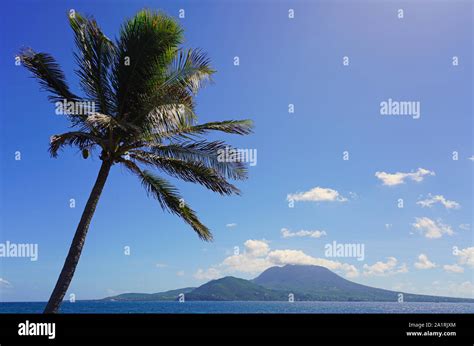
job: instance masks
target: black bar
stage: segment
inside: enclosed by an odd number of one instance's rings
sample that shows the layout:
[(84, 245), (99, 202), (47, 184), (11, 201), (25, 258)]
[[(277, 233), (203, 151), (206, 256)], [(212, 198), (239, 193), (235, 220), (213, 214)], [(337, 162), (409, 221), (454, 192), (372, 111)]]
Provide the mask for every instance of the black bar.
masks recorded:
[[(220, 345), (233, 344), (284, 344), (288, 345), (307, 344), (315, 345), (328, 344), (338, 344), (351, 345), (355, 344), (400, 345), (474, 345), (474, 315), (470, 314), (376, 314), (264, 314), (211, 314), (140, 314), (136, 315), (120, 314), (73, 314), (50, 315), (30, 314), (0, 315), (0, 346), (26, 344), (32, 345), (47, 344), (56, 345), (73, 344), (90, 345), (95, 343), (104, 344), (129, 344), (133, 345), (150, 344), (216, 344)], [(51, 340), (46, 336), (18, 336), (19, 324), (27, 322), (55, 322), (55, 338)], [(455, 332), (456, 336), (407, 336), (407, 332)], [(421, 328), (409, 327), (409, 323), (424, 324)]]

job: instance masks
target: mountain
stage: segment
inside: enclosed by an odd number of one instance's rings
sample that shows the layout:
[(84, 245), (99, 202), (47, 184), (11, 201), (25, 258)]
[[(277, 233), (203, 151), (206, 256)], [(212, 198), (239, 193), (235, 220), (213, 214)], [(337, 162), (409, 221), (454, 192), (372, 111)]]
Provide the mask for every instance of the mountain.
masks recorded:
[(456, 298), (411, 294), (370, 287), (352, 282), (343, 278), (324, 267), (308, 265), (288, 265), (281, 267), (272, 267), (266, 270), (253, 280), (248, 280), (232, 277), (226, 277), (211, 281), (196, 288), (192, 287), (152, 294), (129, 293), (107, 298), (103, 300), (116, 301), (142, 301), (177, 300), (180, 293), (185, 293), (185, 300), (199, 301), (287, 301), (291, 293), (296, 301), (378, 301), (397, 302), (400, 293), (403, 293), (403, 299), (407, 302), (469, 302), (473, 303), (474, 299)]
[[(266, 288), (294, 294), (295, 300), (312, 301), (397, 301), (400, 292), (370, 287), (352, 282), (343, 278), (324, 267), (311, 265), (287, 265), (282, 267), (272, 267), (266, 270), (256, 278), (252, 280), (254, 283)], [(418, 302), (457, 302), (474, 301), (469, 299), (419, 295), (407, 293), (403, 293), (403, 297), (404, 301)]]
[(211, 281), (197, 288), (185, 296), (187, 300), (216, 301), (271, 301), (286, 300), (285, 293), (266, 288), (256, 284), (251, 281), (233, 277), (226, 277)]
[(349, 301), (353, 300), (360, 301), (396, 301), (398, 292), (369, 287), (352, 282), (341, 277), (324, 267), (307, 265), (288, 265), (283, 267), (273, 267), (266, 270), (253, 280), (253, 282), (267, 288), (285, 291), (294, 294), (296, 300), (322, 300)]

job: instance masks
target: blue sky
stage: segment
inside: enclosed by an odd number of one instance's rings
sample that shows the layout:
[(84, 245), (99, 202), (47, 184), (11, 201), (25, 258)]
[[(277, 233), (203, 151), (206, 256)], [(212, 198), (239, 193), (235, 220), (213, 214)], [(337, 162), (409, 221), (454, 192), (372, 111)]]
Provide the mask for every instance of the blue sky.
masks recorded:
[[(238, 148), (257, 149), (257, 165), (250, 168), (250, 180), (237, 183), (243, 192), (242, 197), (222, 197), (192, 184), (176, 182), (182, 193), (216, 237), (213, 243), (204, 243), (178, 218), (161, 211), (157, 202), (147, 197), (138, 180), (119, 167), (113, 168), (93, 220), (76, 274), (68, 292), (80, 299), (98, 298), (124, 292), (153, 292), (201, 284), (212, 278), (229, 275), (251, 279), (268, 266), (289, 263), (322, 264), (355, 282), (407, 292), (473, 297), (473, 215), (473, 58), (472, 3), (468, 1), (277, 1), (19, 1), (4, 3), (0, 31), (1, 111), (0, 242), (39, 244), (38, 260), (0, 257), (0, 301), (46, 301), (56, 281), (100, 164), (98, 158), (85, 160), (73, 149), (63, 151), (58, 159), (48, 157), (49, 136), (67, 131), (67, 122), (54, 113), (54, 107), (25, 69), (15, 65), (14, 58), (22, 46), (50, 53), (59, 61), (73, 90), (79, 91), (79, 82), (74, 74), (73, 39), (66, 15), (70, 8), (94, 16), (108, 37), (116, 38), (121, 23), (142, 8), (160, 9), (177, 18), (179, 9), (184, 9), (185, 46), (201, 48), (207, 51), (216, 70), (215, 81), (197, 96), (199, 121), (252, 118), (255, 123), (255, 133), (242, 138), (218, 134), (211, 137), (225, 139)], [(390, 100), (420, 102), (421, 117), (380, 115), (380, 102)], [(326, 258), (325, 245), (334, 241), (343, 244), (364, 244), (364, 261), (350, 257)], [(296, 196), (293, 209), (289, 207), (288, 195)], [(403, 198), (405, 208), (397, 208), (398, 198)], [(295, 18), (288, 18), (288, 9), (295, 9)], [(69, 199), (76, 199), (76, 208), (69, 208)], [(289, 115), (288, 104), (294, 104), (295, 113)], [(15, 151), (21, 151), (21, 161), (15, 161)], [(283, 237), (281, 229), (288, 229), (291, 236)], [(349, 57), (349, 66), (343, 66), (343, 56)], [(459, 66), (452, 66), (453, 56), (458, 57)], [(398, 18), (398, 9), (404, 9), (404, 18)], [(343, 160), (343, 151), (349, 151), (349, 160)], [(125, 246), (130, 246), (131, 255), (124, 255)], [(460, 155), (458, 160), (451, 159), (454, 150)], [(234, 57), (239, 56), (240, 66), (234, 66)]]

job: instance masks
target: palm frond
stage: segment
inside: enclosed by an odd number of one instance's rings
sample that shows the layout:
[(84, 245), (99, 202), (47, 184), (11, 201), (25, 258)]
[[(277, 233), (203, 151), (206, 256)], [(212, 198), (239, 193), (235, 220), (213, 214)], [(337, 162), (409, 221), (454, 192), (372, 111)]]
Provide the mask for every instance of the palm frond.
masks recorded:
[(86, 118), (84, 122), (86, 126), (85, 127), (90, 129), (94, 129), (102, 133), (108, 130), (112, 130), (119, 129), (131, 133), (140, 133), (140, 129), (136, 126), (125, 121), (106, 114), (96, 112), (91, 114)]
[(199, 162), (207, 167), (214, 169), (220, 174), (230, 179), (242, 180), (247, 178), (247, 168), (245, 163), (237, 160), (231, 162), (223, 160), (220, 160), (221, 153), (227, 150), (234, 150), (234, 148), (222, 141), (214, 141), (210, 142), (203, 140), (201, 141), (192, 141), (173, 143), (167, 145), (157, 144), (151, 144), (150, 147), (151, 152), (159, 156), (177, 159), (189, 162)]
[(117, 52), (114, 62), (112, 83), (115, 91), (119, 117), (125, 117), (129, 120), (139, 114), (143, 114), (142, 107), (143, 101), (152, 95), (156, 85), (163, 81), (168, 67), (171, 62), (182, 40), (182, 29), (176, 21), (164, 14), (144, 10), (139, 12), (122, 27), (119, 38), (116, 44)]
[(157, 94), (147, 99), (142, 102), (142, 114), (137, 113), (130, 121), (141, 130), (140, 133), (136, 133), (135, 136), (129, 137), (129, 140), (138, 141), (153, 141), (159, 143), (163, 140), (163, 134), (178, 132), (180, 128), (187, 128), (192, 127), (197, 117), (194, 111), (194, 103), (191, 95), (183, 88), (169, 88), (169, 90), (164, 90), (164, 94)]
[(213, 191), (223, 195), (228, 195), (235, 194), (240, 195), (240, 190), (228, 182), (214, 169), (206, 166), (200, 162), (191, 162), (170, 158), (163, 157), (147, 152), (140, 150), (133, 150), (129, 152), (130, 157), (142, 163), (153, 166), (161, 170), (170, 175), (188, 182), (198, 183)]
[(113, 42), (106, 37), (102, 32), (94, 19), (89, 19), (84, 17), (77, 12), (73, 17), (69, 16), (70, 25), (74, 33), (77, 50), (74, 54), (75, 56), (78, 68), (76, 72), (80, 79), (80, 84), (86, 95), (96, 103), (96, 110), (102, 113), (109, 114), (115, 112), (115, 106), (113, 102), (112, 93), (110, 82), (110, 69), (113, 59), (113, 54), (115, 50)]
[(187, 223), (191, 226), (201, 239), (208, 241), (212, 241), (212, 235), (209, 229), (203, 224), (199, 220), (194, 210), (187, 206), (176, 188), (166, 180), (146, 170), (142, 170), (133, 162), (126, 160), (120, 161), (130, 170), (139, 177), (143, 186), (149, 195), (155, 198), (159, 203), (163, 210), (165, 210), (179, 216)]
[(21, 51), (19, 56), (22, 63), (38, 80), (43, 90), (45, 90), (51, 94), (47, 98), (53, 102), (62, 102), (63, 100), (70, 101), (76, 101), (80, 98), (70, 91), (64, 74), (57, 62), (52, 56), (46, 53), (37, 53), (30, 48), (26, 48)]
[(181, 127), (185, 127), (190, 126), (197, 117), (193, 110), (185, 104), (179, 103), (166, 103), (157, 106), (150, 111), (145, 118), (145, 120), (141, 125), (144, 134), (159, 136), (163, 133), (174, 131)]
[(181, 50), (176, 57), (174, 62), (170, 66), (168, 74), (165, 81), (162, 86), (163, 87), (171, 86), (177, 84), (181, 85), (189, 89), (195, 95), (207, 81), (210, 81), (211, 75), (215, 72), (210, 65), (210, 60), (204, 51), (197, 49), (190, 49), (186, 51)]
[(232, 134), (245, 135), (252, 133), (253, 125), (253, 121), (248, 119), (244, 120), (231, 120), (227, 121), (211, 122), (193, 126), (191, 129), (191, 132), (201, 134), (210, 131), (218, 131)]
[[(140, 110), (136, 110), (135, 114), (127, 121), (132, 121), (143, 130), (143, 136), (158, 139), (164, 133), (176, 131), (182, 127), (188, 127), (194, 125), (197, 117), (194, 111), (195, 106), (192, 93), (184, 86), (175, 83), (175, 85), (163, 86), (158, 89), (153, 91), (147, 96), (141, 97), (141, 103)], [(125, 120), (130, 117), (124, 117)]]
[(196, 137), (211, 131), (218, 131), (231, 134), (246, 135), (252, 133), (253, 129), (253, 121), (248, 119), (244, 120), (232, 120), (216, 122), (210, 122), (202, 124), (197, 125), (187, 126), (180, 127), (175, 130), (159, 134), (163, 138), (178, 138), (193, 139)]
[(73, 132), (69, 132), (58, 135), (53, 135), (50, 140), (49, 152), (52, 157), (57, 157), (60, 149), (66, 145), (71, 146), (77, 146), (80, 150), (89, 149), (97, 145), (101, 146), (101, 139), (89, 133), (75, 131)]

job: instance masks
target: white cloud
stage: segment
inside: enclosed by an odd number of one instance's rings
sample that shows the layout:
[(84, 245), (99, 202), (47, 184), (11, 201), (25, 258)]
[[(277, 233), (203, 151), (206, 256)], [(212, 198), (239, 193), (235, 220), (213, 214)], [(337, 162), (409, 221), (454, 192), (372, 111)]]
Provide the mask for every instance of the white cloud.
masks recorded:
[(470, 224), (466, 223), (464, 224), (460, 224), (459, 227), (460, 229), (468, 231), (469, 229), (470, 231)]
[(252, 257), (258, 257), (266, 255), (269, 251), (269, 247), (268, 243), (264, 240), (247, 240), (244, 244), (246, 251), (247, 254)]
[(232, 273), (237, 272), (252, 274), (256, 274), (261, 272), (272, 266), (272, 263), (265, 257), (255, 257), (250, 255), (246, 253), (241, 254), (233, 255), (226, 257), (223, 261), (219, 266), (222, 270), (220, 271)]
[(326, 201), (331, 202), (346, 202), (348, 199), (340, 195), (338, 191), (328, 188), (315, 187), (308, 191), (304, 192), (299, 192), (292, 194), (287, 194), (287, 200), (289, 201), (293, 200), (294, 201), (303, 201), (322, 202)]
[(315, 230), (302, 230), (294, 232), (285, 228), (281, 228), (281, 234), (283, 238), (300, 237), (304, 237), (319, 238), (327, 235), (325, 231)]
[(221, 263), (211, 267), (206, 270), (200, 269), (195, 273), (194, 277), (199, 280), (207, 280), (216, 278), (235, 273), (258, 274), (272, 266), (282, 266), (288, 264), (319, 265), (335, 271), (343, 272), (346, 277), (356, 277), (359, 273), (355, 266), (345, 263), (310, 256), (299, 250), (292, 250), (288, 249), (282, 250), (271, 250), (266, 240), (247, 240), (244, 244), (245, 248), (244, 252), (226, 257)]
[(230, 228), (235, 228), (237, 225), (237, 223), (229, 223), (225, 225), (227, 226), (225, 227)]
[(469, 248), (461, 249), (462, 250), (457, 249), (454, 254), (458, 257), (458, 263), (464, 265), (471, 266), (469, 267), (474, 267), (474, 247), (467, 247)]
[(168, 267), (168, 265), (163, 263), (157, 263), (156, 266), (158, 268), (164, 268)]
[(439, 203), (443, 205), (446, 209), (456, 209), (460, 208), (460, 204), (458, 202), (450, 200), (445, 199), (445, 197), (441, 195), (434, 195), (428, 194), (427, 198), (423, 200), (418, 201), (417, 204), (423, 206), (421, 207), (426, 207), (431, 208), (435, 203)]
[(420, 269), (428, 269), (435, 268), (436, 266), (436, 264), (430, 261), (426, 255), (424, 254), (420, 254), (418, 257), (418, 261), (414, 263), (415, 268)]
[(392, 228), (393, 225), (391, 224), (387, 224), (389, 223), (385, 224), (385, 227), (387, 230)]
[(457, 264), (452, 264), (454, 265), (444, 265), (443, 268), (445, 271), (453, 273), (463, 273), (465, 269)]
[(176, 271), (176, 275), (181, 277), (182, 276), (186, 275), (184, 274), (186, 273), (182, 270), (181, 270), (177, 272)]
[(3, 288), (12, 287), (11, 283), (8, 281), (2, 278), (0, 278), (0, 287), (5, 287)]
[(388, 257), (386, 262), (379, 261), (372, 265), (364, 264), (363, 269), (363, 274), (366, 276), (383, 276), (396, 274), (400, 273), (404, 273), (408, 272), (408, 267), (407, 269), (406, 263), (398, 266), (398, 260), (394, 257)]
[(474, 155), (468, 158), (468, 159), (472, 161), (474, 161)]
[(349, 192), (349, 196), (353, 199), (358, 199), (358, 197), (357, 193), (353, 192)]
[(419, 218), (415, 218), (416, 222), (411, 225), (427, 238), (433, 239), (440, 238), (445, 234), (449, 235), (453, 235), (453, 231), (449, 225), (444, 225), (439, 221), (435, 221), (427, 217), (423, 217)]
[(391, 173), (381, 172), (377, 171), (374, 175), (384, 183), (382, 185), (393, 186), (405, 183), (405, 180), (409, 179), (416, 182), (421, 182), (425, 176), (430, 175), (435, 175), (435, 173), (426, 169), (418, 168), (418, 170), (414, 172), (406, 173), (401, 172)]
[(406, 264), (404, 263), (401, 265), (400, 265), (394, 273), (395, 274), (402, 273), (406, 273), (408, 272), (408, 268)]
[(358, 271), (356, 267), (352, 265), (335, 261), (329, 260), (322, 258), (316, 258), (306, 254), (302, 251), (298, 250), (274, 250), (269, 253), (268, 258), (271, 263), (275, 265), (297, 264), (302, 265), (316, 265), (325, 267), (332, 270), (337, 270), (344, 271), (347, 277), (358, 277)]
[(207, 281), (216, 279), (222, 276), (222, 275), (218, 269), (214, 268), (211, 267), (210, 269), (204, 270), (200, 268), (194, 275), (195, 278), (199, 280), (205, 280)]

